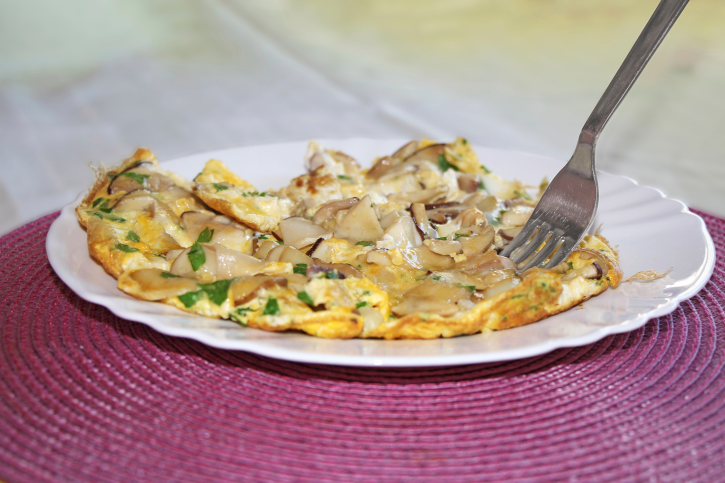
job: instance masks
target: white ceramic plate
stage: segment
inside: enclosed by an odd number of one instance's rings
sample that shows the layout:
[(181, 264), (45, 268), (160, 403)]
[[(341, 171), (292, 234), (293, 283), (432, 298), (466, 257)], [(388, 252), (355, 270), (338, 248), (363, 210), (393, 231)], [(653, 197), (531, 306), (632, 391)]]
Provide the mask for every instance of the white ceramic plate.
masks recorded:
[[(116, 289), (116, 281), (88, 256), (85, 233), (76, 220), (73, 209), (82, 197), (65, 207), (50, 229), (47, 240), (47, 252), (51, 265), (62, 280), (82, 298), (104, 306), (120, 317), (144, 323), (165, 334), (192, 338), (214, 347), (243, 350), (289, 361), (358, 366), (441, 366), (509, 360), (538, 355), (557, 348), (589, 344), (610, 334), (636, 330), (649, 319), (672, 312), (679, 302), (694, 295), (705, 285), (714, 268), (715, 256), (713, 243), (701, 218), (689, 211), (683, 203), (665, 197), (659, 190), (640, 186), (632, 179), (599, 172), (600, 206), (594, 226), (602, 225), (602, 234), (619, 248), (621, 267), (626, 277), (647, 269), (663, 272), (673, 268), (666, 278), (647, 283), (625, 283), (586, 302), (582, 306), (534, 324), (509, 330), (448, 339), (422, 341), (326, 340), (295, 333), (272, 333), (240, 326), (233, 322), (190, 315), (166, 305), (137, 300)], [(199, 154), (163, 163), (163, 167), (192, 179), (209, 158), (221, 159), (234, 171), (261, 189), (281, 187), (304, 170), (302, 160), (307, 143), (291, 143), (238, 148)], [(476, 147), (481, 163), (506, 178), (538, 184), (545, 175), (550, 179), (563, 165), (564, 160), (557, 161), (535, 155)], [(353, 139), (341, 141), (323, 141), (323, 145), (346, 152), (368, 167), (374, 157), (392, 152), (405, 142), (398, 140)]]

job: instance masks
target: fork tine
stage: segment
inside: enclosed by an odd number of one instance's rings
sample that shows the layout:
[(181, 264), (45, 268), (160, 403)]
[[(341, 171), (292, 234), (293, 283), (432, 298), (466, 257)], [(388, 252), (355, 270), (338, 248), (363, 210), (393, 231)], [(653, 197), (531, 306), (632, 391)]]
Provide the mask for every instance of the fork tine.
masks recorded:
[(563, 261), (572, 249), (577, 243), (577, 241), (569, 237), (564, 237), (564, 241), (558, 251), (554, 254), (549, 262), (544, 268), (551, 268), (557, 265)]
[(551, 233), (550, 227), (548, 224), (544, 223), (534, 235), (529, 242), (512, 260), (515, 264), (527, 259), (532, 254), (533, 254), (540, 245), (545, 242)]
[(563, 233), (559, 230), (555, 230), (551, 237), (547, 242), (535, 256), (532, 260), (528, 262), (522, 270), (524, 271), (530, 268), (538, 265), (544, 261), (562, 242), (562, 235)]
[(520, 232), (500, 253), (501, 256), (508, 257), (518, 248), (526, 243), (531, 237), (531, 236), (535, 234), (539, 227), (537, 223), (531, 222), (525, 225)]

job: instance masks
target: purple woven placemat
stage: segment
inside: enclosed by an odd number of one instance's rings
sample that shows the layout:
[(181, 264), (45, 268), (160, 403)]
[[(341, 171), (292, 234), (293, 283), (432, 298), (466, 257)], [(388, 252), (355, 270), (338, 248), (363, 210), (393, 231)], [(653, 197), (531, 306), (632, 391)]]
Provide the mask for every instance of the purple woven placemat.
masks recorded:
[(725, 220), (702, 214), (715, 241), (718, 258), (713, 278), (697, 296), (681, 304), (674, 313), (651, 321), (639, 330), (606, 338), (594, 344), (512, 362), (429, 369), (364, 369), (290, 363), (242, 352), (215, 349), (194, 341), (165, 336), (144, 325), (120, 319), (102, 307), (81, 300), (57, 278), (48, 263), (44, 247), (47, 230), (57, 214), (40, 219), (0, 239), (0, 480), (10, 483), (48, 481), (298, 481), (302, 482), (405, 481), (427, 482), (482, 481), (725, 481), (725, 260)]

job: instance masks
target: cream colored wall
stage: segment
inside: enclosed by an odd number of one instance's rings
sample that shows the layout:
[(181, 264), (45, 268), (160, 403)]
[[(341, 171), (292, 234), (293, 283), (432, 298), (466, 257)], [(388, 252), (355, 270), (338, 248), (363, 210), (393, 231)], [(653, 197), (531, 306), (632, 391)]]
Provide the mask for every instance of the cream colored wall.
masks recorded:
[[(315, 137), (350, 137), (465, 136), (481, 144), (538, 152), (566, 160), (582, 124), (654, 8), (657, 1), (501, 0), (361, 0), (253, 1), (230, 0), (170, 1), (72, 0), (61, 2), (35, 0), (0, 3), (0, 164), (4, 175), (0, 183), (0, 233), (65, 204), (90, 182), (89, 162), (103, 160), (111, 164), (140, 144), (153, 148), (162, 159), (219, 147)], [(725, 149), (719, 138), (725, 123), (725, 4), (720, 0), (693, 0), (605, 131), (598, 146), (599, 168), (631, 176), (705, 210), (725, 216)]]

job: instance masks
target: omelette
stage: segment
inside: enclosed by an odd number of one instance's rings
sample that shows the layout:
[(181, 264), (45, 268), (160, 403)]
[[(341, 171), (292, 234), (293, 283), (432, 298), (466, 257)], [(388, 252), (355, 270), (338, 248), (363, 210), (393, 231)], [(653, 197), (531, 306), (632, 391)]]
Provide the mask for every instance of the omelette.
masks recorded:
[(467, 140), (460, 138), (453, 142), (411, 141), (393, 153), (376, 158), (367, 169), (350, 156), (310, 141), (304, 160), (306, 171), (283, 188), (261, 191), (217, 160), (209, 160), (192, 182), (162, 168), (151, 152), (142, 148), (115, 168), (98, 170), (95, 183), (75, 210), (80, 223), (86, 228), (89, 253), (118, 281), (118, 289), (139, 299), (168, 304), (190, 313), (231, 320), (243, 326), (269, 331), (299, 331), (322, 338), (426, 339), (459, 336), (522, 326), (562, 312), (620, 283), (622, 276), (616, 250), (599, 234), (587, 235), (565, 261), (550, 269), (532, 268), (525, 271), (498, 253), (515, 237), (527, 221), (547, 183), (534, 187), (501, 178), (481, 164)]

